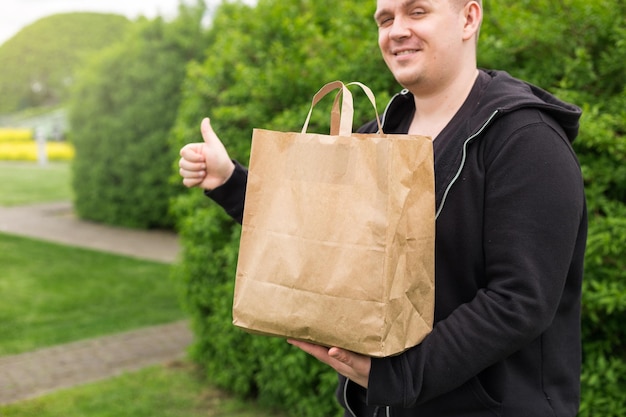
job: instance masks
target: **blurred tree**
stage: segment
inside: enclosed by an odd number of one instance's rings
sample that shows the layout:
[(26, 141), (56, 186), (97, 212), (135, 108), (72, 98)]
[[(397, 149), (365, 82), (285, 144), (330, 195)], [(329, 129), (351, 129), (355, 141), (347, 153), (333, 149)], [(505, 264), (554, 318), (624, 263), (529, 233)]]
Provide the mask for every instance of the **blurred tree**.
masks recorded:
[(13, 37), (0, 46), (0, 113), (7, 113), (27, 108), (59, 104), (68, 97), (68, 91), (75, 79), (75, 72), (86, 58), (122, 38), (130, 23), (124, 16), (110, 14), (88, 13), (69, 13), (49, 16), (41, 19), (23, 29)]

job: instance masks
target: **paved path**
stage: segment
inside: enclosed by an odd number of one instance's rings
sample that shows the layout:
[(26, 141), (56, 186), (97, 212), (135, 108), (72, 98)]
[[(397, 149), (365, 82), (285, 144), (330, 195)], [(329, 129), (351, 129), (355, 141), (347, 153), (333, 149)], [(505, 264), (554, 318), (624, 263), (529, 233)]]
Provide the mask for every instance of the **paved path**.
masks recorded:
[[(55, 390), (106, 378), (154, 364), (164, 363), (182, 358), (193, 337), (186, 321), (162, 325), (129, 332), (47, 348), (24, 354), (0, 357), (0, 404), (6, 404), (38, 396)], [(133, 230), (114, 228), (80, 220), (75, 217), (70, 203), (61, 202), (9, 208), (0, 206), (0, 232), (31, 237), (54, 242), (169, 263), (175, 260), (179, 253), (178, 239), (172, 232)]]
[(18, 355), (0, 357), (0, 404), (6, 404), (39, 396), (60, 389), (100, 380), (145, 367), (183, 358), (185, 354), (185, 347), (191, 343), (192, 337), (185, 321), (166, 325), (151, 327), (125, 333), (67, 344)]
[(165, 231), (148, 231), (111, 227), (78, 219), (74, 216), (71, 203), (64, 202), (12, 207), (0, 207), (0, 232), (21, 235), (59, 243), (115, 253), (141, 258), (165, 262), (171, 262), (175, 260), (178, 254), (178, 238), (173, 232)]

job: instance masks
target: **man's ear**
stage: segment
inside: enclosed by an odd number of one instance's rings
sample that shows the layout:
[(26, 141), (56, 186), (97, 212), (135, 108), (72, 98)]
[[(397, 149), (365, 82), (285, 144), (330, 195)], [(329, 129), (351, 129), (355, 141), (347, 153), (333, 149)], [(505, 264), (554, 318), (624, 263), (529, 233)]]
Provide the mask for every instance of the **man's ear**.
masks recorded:
[(463, 40), (468, 40), (475, 36), (477, 41), (483, 16), (482, 9), (481, 5), (477, 1), (471, 0), (465, 6), (463, 10), (465, 20), (464, 33)]

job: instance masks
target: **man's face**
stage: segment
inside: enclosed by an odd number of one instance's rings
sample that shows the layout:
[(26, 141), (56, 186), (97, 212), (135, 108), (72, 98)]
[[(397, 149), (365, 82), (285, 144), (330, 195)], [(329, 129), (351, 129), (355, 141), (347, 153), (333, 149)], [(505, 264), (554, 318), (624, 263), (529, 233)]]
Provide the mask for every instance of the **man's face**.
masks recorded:
[(445, 83), (450, 75), (455, 73), (462, 64), (461, 51), (463, 40), (464, 12), (451, 4), (452, 0), (378, 0), (375, 19), (379, 29), (379, 44), (384, 60), (398, 82), (403, 86), (413, 91), (426, 94), (438, 85)]

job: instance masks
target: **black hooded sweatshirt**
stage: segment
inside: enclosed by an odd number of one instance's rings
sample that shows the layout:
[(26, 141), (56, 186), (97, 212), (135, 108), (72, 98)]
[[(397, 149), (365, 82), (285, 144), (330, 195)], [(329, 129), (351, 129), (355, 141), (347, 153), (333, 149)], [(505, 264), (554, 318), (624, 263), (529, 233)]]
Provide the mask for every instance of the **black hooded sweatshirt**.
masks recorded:
[[(580, 109), (559, 100), (541, 89), (511, 77), (506, 72), (481, 70), (473, 89), (460, 110), (434, 141), (437, 214), (435, 256), (435, 322), (433, 330), (419, 345), (397, 356), (373, 359), (367, 391), (339, 375), (338, 399), (345, 410), (345, 416), (450, 417), (575, 417), (579, 406), (581, 350), (580, 329), (580, 305), (587, 223), (583, 182), (579, 165), (571, 145), (578, 132)], [(226, 185), (207, 193), (237, 221), (242, 219), (247, 171), (240, 164)], [(383, 116), (383, 132), (406, 134), (415, 111), (413, 96), (406, 89), (391, 100)], [(376, 133), (377, 123), (371, 122), (361, 128), (360, 132)]]

